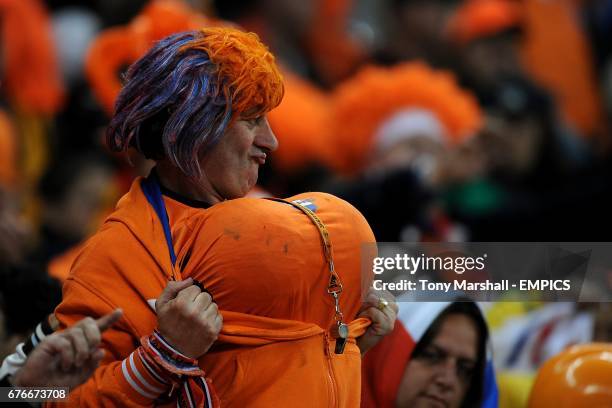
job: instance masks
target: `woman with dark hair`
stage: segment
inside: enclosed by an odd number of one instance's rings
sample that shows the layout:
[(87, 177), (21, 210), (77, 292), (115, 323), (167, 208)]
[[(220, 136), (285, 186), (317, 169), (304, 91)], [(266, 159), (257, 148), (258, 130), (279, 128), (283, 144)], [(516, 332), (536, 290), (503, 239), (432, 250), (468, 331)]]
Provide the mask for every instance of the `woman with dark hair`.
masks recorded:
[(398, 322), (392, 332), (365, 356), (362, 389), (362, 407), (452, 407), (459, 408), (496, 406), (496, 393), (487, 369), (487, 351), (488, 329), (479, 306), (470, 300), (461, 299), (451, 303), (443, 302), (399, 303)]
[(398, 407), (411, 407), (434, 406), (437, 401), (448, 406), (479, 407), (483, 398), (483, 384), (486, 360), (486, 341), (488, 337), (488, 328), (478, 307), (474, 302), (462, 301), (452, 303), (438, 316), (416, 345), (403, 376), (396, 402)]

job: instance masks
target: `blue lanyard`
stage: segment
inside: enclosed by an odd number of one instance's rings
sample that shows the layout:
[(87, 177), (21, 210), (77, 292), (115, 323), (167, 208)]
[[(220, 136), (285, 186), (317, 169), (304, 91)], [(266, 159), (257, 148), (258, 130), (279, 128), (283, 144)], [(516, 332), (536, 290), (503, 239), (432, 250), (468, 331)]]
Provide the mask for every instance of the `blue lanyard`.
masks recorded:
[(168, 214), (165, 206), (158, 181), (156, 175), (152, 174), (142, 182), (141, 186), (145, 196), (155, 211), (162, 225), (169, 253), (172, 266), (174, 268), (177, 258), (174, 250)]

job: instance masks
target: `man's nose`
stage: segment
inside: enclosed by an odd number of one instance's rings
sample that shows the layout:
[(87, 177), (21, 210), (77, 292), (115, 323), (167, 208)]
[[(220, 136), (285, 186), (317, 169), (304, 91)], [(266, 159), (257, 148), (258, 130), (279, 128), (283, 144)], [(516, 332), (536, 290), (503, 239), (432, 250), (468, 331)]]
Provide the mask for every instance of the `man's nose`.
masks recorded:
[(455, 359), (450, 358), (445, 361), (446, 362), (438, 367), (434, 380), (438, 385), (447, 389), (452, 389), (458, 384), (459, 380), (457, 373), (457, 369)]
[(264, 121), (259, 128), (256, 135), (255, 144), (259, 147), (264, 148), (270, 152), (275, 151), (278, 147), (278, 141), (274, 133), (271, 128), (267, 118), (265, 118)]

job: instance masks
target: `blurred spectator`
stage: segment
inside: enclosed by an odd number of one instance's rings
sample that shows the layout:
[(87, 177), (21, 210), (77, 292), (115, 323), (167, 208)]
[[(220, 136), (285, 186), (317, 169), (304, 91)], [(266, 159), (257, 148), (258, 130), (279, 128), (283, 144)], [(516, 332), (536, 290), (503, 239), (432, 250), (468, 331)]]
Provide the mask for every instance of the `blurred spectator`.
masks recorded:
[(309, 79), (322, 86), (329, 87), (353, 73), (366, 57), (366, 51), (356, 36), (351, 34), (350, 15), (356, 1), (350, 0), (247, 0), (218, 0), (213, 2), (216, 13), (220, 18), (236, 22), (247, 30), (256, 32), (271, 49), (285, 68), (305, 79)]
[(590, 226), (595, 224), (610, 225), (611, 220), (605, 208), (612, 202), (612, 184), (605, 169), (608, 164), (594, 161), (594, 157), (582, 139), (577, 139), (563, 128), (548, 97), (528, 82), (516, 79), (498, 83), (491, 95), (484, 129), (477, 141), (487, 162), (488, 176), (471, 180), (449, 190), (445, 196), (446, 207), (452, 218), (468, 226), (473, 241), (565, 241), (606, 239), (599, 229), (595, 230)]
[(388, 40), (386, 45), (376, 53), (375, 59), (378, 63), (393, 64), (411, 60), (423, 60), (436, 67), (448, 67), (454, 65), (452, 59), (452, 50), (445, 35), (444, 29), (450, 16), (459, 0), (391, 0), (387, 18), (389, 24), (386, 28)]
[[(398, 241), (406, 225), (422, 217), (426, 218), (425, 224), (447, 225), (445, 221), (431, 223), (429, 211), (432, 196), (448, 186), (473, 177), (483, 171), (484, 163), (479, 155), (471, 154), (470, 141), (482, 125), (481, 111), (472, 94), (460, 88), (451, 72), (434, 70), (422, 63), (415, 62), (402, 64), (389, 68), (366, 67), (353, 78), (340, 85), (333, 95), (335, 159), (337, 166), (346, 175), (357, 178), (348, 185), (331, 185), (326, 189), (349, 200), (361, 210), (370, 222), (378, 239), (384, 241)], [(435, 236), (446, 232), (433, 232)], [(466, 161), (466, 155), (474, 159)]]
[(332, 141), (332, 120), (331, 99), (329, 94), (319, 89), (309, 82), (292, 73), (284, 72), (285, 94), (279, 106), (272, 110), (268, 115), (270, 125), (279, 141), (279, 148), (270, 159), (277, 173), (274, 177), (282, 177), (288, 173), (294, 173), (313, 165), (321, 165), (334, 170), (337, 166), (337, 158)]
[(436, 71), (421, 63), (406, 63), (390, 68), (367, 67), (337, 88), (334, 97), (335, 141), (338, 161), (344, 173), (355, 174), (365, 170), (376, 171), (406, 166), (411, 167), (426, 181), (434, 185), (444, 184), (454, 174), (446, 174), (441, 166), (446, 163), (443, 157), (451, 147), (460, 144), (476, 134), (482, 123), (481, 113), (473, 95), (458, 86), (452, 73), (445, 71)]
[(416, 303), (401, 302), (400, 297), (398, 321), (393, 332), (365, 355), (363, 366), (362, 393), (362, 407), (425, 407), (437, 405), (451, 407), (496, 407), (496, 393), (492, 373), (487, 366), (487, 352), (488, 330), (480, 309), (475, 303), (468, 301), (430, 303), (426, 302)]
[(25, 260), (27, 254), (32, 244), (32, 228), (30, 223), (20, 214), (18, 198), (14, 193), (5, 191), (0, 187), (0, 267), (8, 265), (15, 265)]
[(0, 267), (18, 263), (24, 259), (31, 240), (31, 227), (21, 214), (21, 191), (19, 165), (19, 140), (13, 122), (8, 113), (0, 110)]
[(449, 38), (449, 43), (456, 47), (456, 56), (460, 64), (458, 68), (462, 75), (462, 80), (467, 84), (469, 88), (475, 91), (484, 107), (488, 107), (494, 101), (496, 89), (506, 81), (524, 76), (518, 57), (518, 43), (522, 13), (520, 3), (510, 0), (467, 0), (462, 3), (453, 14), (448, 23), (446, 33)]
[(314, 66), (317, 77), (325, 87), (332, 87), (353, 74), (365, 60), (369, 51), (370, 33), (372, 29), (363, 21), (358, 24), (351, 19), (351, 15), (360, 2), (356, 0), (311, 0), (316, 6), (315, 16), (306, 39), (306, 48)]
[(18, 1), (4, 0), (0, 2), (3, 58), (2, 81), (3, 92), (9, 101), (16, 109), (31, 114), (37, 114), (49, 116), (57, 112), (62, 105), (64, 91), (55, 50), (49, 16), (43, 2), (38, 0), (22, 0)]
[(53, 14), (52, 19), (54, 38), (57, 45), (59, 61), (63, 76), (67, 83), (71, 84), (83, 76), (83, 65), (85, 53), (90, 43), (101, 27), (101, 22), (99, 17), (93, 12), (85, 8), (72, 7), (59, 10)]
[(0, 352), (0, 361), (7, 355), (12, 353), (18, 343), (22, 342), (27, 334), (32, 331), (37, 324), (51, 313), (61, 300), (61, 287), (58, 281), (47, 276), (45, 269), (35, 265), (17, 266), (0, 269), (0, 291), (1, 319), (0, 333), (2, 348)]
[(196, 29), (215, 24), (214, 21), (205, 17), (180, 0), (151, 0), (129, 24), (104, 30), (93, 42), (86, 57), (85, 68), (88, 80), (98, 101), (109, 117), (113, 115), (115, 102), (121, 88), (121, 75), (123, 70), (134, 62), (144, 54), (154, 42), (174, 33)]
[(504, 82), (515, 78), (528, 77), (550, 92), (558, 105), (561, 118), (579, 134), (586, 137), (601, 135), (603, 125), (600, 95), (595, 86), (594, 68), (589, 46), (575, 15), (577, 11), (571, 0), (548, 2), (540, 0), (527, 0), (523, 2), (508, 0), (467, 0), (455, 11), (448, 24), (447, 33), (452, 43), (460, 47), (456, 56), (461, 62), (460, 69), (467, 84), (476, 91), (485, 106), (489, 104), (495, 89)]
[(585, 2), (570, 0), (547, 1), (539, 0), (524, 0), (524, 35), (521, 45), (521, 58), (527, 71), (536, 83), (551, 93), (560, 112), (559, 116), (573, 131), (586, 138), (601, 138), (605, 130), (601, 97), (601, 93), (597, 86), (596, 72), (592, 47), (589, 43), (580, 19), (580, 4)]
[(55, 256), (60, 254), (81, 241), (98, 228), (106, 212), (110, 210), (115, 198), (112, 169), (106, 157), (99, 153), (86, 153), (82, 152), (78, 154), (69, 154), (63, 159), (52, 165), (43, 177), (40, 184), (41, 206), (41, 233), (40, 246), (37, 250), (37, 259), (45, 263)]

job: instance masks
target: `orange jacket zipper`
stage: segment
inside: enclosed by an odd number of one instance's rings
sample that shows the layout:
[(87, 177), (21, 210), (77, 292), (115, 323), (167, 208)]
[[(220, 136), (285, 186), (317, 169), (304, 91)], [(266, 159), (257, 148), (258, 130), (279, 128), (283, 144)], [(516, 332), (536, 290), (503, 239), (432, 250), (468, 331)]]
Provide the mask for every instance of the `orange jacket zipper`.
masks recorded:
[(326, 332), (324, 338), (324, 346), (328, 367), (327, 376), (328, 374), (328, 379), (330, 384), (331, 392), (331, 396), (330, 407), (338, 407), (337, 394), (337, 389), (333, 367), (332, 361), (332, 357), (330, 353), (330, 338)]

